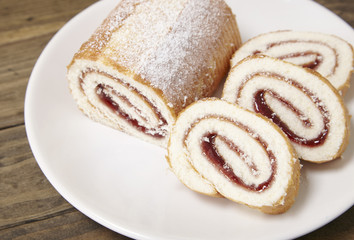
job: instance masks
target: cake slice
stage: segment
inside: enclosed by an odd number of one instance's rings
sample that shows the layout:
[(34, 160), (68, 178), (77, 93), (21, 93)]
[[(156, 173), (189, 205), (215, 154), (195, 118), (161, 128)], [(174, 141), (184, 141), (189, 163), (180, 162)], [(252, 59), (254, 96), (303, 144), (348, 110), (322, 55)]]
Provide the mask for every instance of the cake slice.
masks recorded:
[(297, 65), (313, 69), (329, 80), (332, 85), (342, 94), (349, 88), (351, 75), (353, 69), (354, 57), (353, 47), (346, 41), (336, 36), (328, 34), (315, 32), (289, 31), (280, 31), (265, 33), (257, 36), (247, 41), (234, 55), (232, 59), (232, 66), (234, 66), (243, 59), (248, 56), (259, 54), (270, 56), (293, 63)]
[(305, 68), (277, 59), (270, 57), (257, 55), (246, 58), (233, 67), (229, 73), (223, 89), (222, 98), (227, 101), (238, 104), (242, 107), (254, 112), (259, 113), (270, 119), (281, 128), (291, 141), (298, 154), (301, 159), (313, 162), (319, 163), (333, 160), (341, 156), (347, 146), (349, 138), (349, 125), (350, 123), (348, 113), (342, 98), (334, 87), (326, 79), (316, 72), (310, 69)]
[(215, 98), (207, 98), (193, 103), (180, 113), (173, 127), (169, 142), (167, 159), (173, 171), (182, 183), (194, 191), (211, 196), (223, 196), (231, 200), (260, 210), (265, 213), (274, 214), (282, 213), (288, 210), (294, 202), (299, 186), (300, 165), (296, 154), (288, 139), (276, 125), (261, 115), (245, 110), (234, 104)]

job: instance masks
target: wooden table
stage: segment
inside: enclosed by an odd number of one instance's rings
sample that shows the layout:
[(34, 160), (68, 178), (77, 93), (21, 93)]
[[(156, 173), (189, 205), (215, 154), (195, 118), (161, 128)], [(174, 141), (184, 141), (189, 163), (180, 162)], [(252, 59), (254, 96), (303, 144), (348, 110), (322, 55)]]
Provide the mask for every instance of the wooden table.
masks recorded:
[[(0, 239), (130, 239), (111, 231), (91, 220), (78, 211), (60, 196), (47, 180), (39, 168), (29, 147), (25, 131), (24, 120), (24, 99), (26, 86), (33, 67), (42, 50), (51, 38), (68, 20), (88, 6), (95, 2), (95, 0), (33, 0), (29, 1), (19, 0), (0, 0), (0, 138)], [(354, 206), (341, 216), (325, 226), (299, 239), (354, 239)], [(334, 12), (354, 27), (354, 0), (316, 0), (321, 4)]]

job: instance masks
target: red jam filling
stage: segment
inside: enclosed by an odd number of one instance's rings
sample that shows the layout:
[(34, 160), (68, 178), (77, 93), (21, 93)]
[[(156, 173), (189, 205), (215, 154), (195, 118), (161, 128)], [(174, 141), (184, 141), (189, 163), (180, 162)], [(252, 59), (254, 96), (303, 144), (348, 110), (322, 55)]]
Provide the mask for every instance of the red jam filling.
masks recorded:
[[(115, 112), (117, 115), (126, 121), (131, 125), (140, 131), (146, 134), (156, 138), (162, 138), (166, 136), (166, 133), (161, 131), (156, 131), (155, 129), (145, 128), (147, 127), (141, 125), (136, 119), (131, 118), (128, 114), (124, 112), (118, 104), (114, 101), (113, 101), (112, 97), (107, 94), (103, 91), (105, 87), (101, 84), (100, 83), (97, 87), (97, 94), (101, 101), (105, 103), (105, 105)], [(167, 124), (166, 120), (165, 120), (157, 110), (157, 114), (162, 123), (159, 127), (163, 127), (162, 126)], [(125, 97), (120, 95), (116, 95), (130, 105), (131, 105), (130, 101)]]
[[(104, 72), (98, 71), (90, 68), (82, 72), (80, 78), (79, 76), (79, 81), (82, 92), (83, 90), (83, 83), (86, 76), (91, 73), (96, 73), (101, 74), (118, 82), (131, 90), (141, 97), (152, 109), (161, 123), (155, 128), (148, 128), (140, 124), (138, 120), (130, 117), (112, 98), (112, 97), (103, 91), (105, 89), (110, 87), (102, 84), (96, 85), (96, 93), (100, 100), (108, 107), (113, 111), (121, 118), (137, 129), (145, 134), (155, 138), (163, 138), (167, 136), (167, 131), (163, 128), (167, 125), (167, 121), (153, 104), (143, 95), (136, 89), (128, 84), (129, 83), (124, 82), (119, 79)], [(128, 98), (115, 92), (115, 96), (119, 98), (134, 109), (139, 115), (140, 110), (134, 106), (128, 99)], [(145, 119), (142, 115), (140, 116)]]
[[(307, 139), (297, 135), (288, 127), (288, 125), (281, 120), (267, 104), (264, 95), (266, 92), (273, 95), (296, 114), (300, 117), (300, 112), (284, 99), (275, 93), (270, 90), (258, 90), (254, 95), (254, 108), (255, 112), (260, 113), (270, 119), (281, 128), (284, 133), (288, 136), (290, 140), (304, 146), (314, 147), (323, 144), (328, 134), (329, 129), (328, 124), (329, 120), (326, 116), (325, 111), (320, 105), (316, 104), (317, 99), (314, 103), (318, 106), (320, 111), (321, 111), (323, 119), (324, 127), (318, 136), (312, 139)], [(312, 124), (303, 124), (307, 127)]]
[(284, 60), (291, 58), (294, 58), (304, 56), (315, 56), (315, 58), (314, 60), (303, 64), (300, 66), (316, 70), (321, 63), (322, 63), (323, 59), (321, 54), (311, 51), (305, 51), (307, 52), (293, 53), (285, 55), (279, 56), (277, 58)]
[[(270, 160), (271, 166), (271, 174), (269, 178), (265, 181), (257, 185), (253, 184), (249, 185), (244, 182), (240, 177), (235, 174), (231, 166), (225, 162), (224, 158), (220, 155), (215, 145), (215, 138), (218, 136), (221, 140), (225, 142), (229, 148), (235, 152), (242, 160), (245, 160), (245, 154), (240, 148), (227, 138), (219, 136), (215, 133), (207, 133), (203, 138), (201, 143), (201, 147), (203, 152), (206, 156), (209, 161), (224, 175), (231, 181), (236, 184), (251, 191), (255, 191), (260, 192), (268, 188), (271, 184), (274, 178), (276, 170), (276, 163), (275, 158), (273, 154), (270, 150), (266, 150), (268, 145), (262, 140), (258, 137), (255, 139), (262, 144), (267, 153)], [(258, 171), (257, 167), (252, 163), (248, 163), (249, 171)]]

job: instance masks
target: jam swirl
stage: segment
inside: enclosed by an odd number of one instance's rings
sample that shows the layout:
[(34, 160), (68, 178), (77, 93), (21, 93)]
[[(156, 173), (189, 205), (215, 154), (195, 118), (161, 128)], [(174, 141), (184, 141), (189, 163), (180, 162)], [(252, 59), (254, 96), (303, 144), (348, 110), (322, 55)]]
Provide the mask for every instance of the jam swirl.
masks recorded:
[[(248, 184), (240, 177), (236, 175), (233, 169), (225, 160), (219, 152), (215, 145), (215, 139), (218, 138), (225, 143), (227, 147), (238, 155), (246, 164), (251, 172), (255, 173), (259, 172), (257, 166), (252, 162), (246, 160), (248, 157), (243, 150), (229, 139), (214, 132), (206, 133), (203, 137), (201, 141), (201, 148), (203, 153), (216, 169), (232, 182), (250, 191), (258, 192), (262, 192), (270, 187), (275, 177), (277, 166), (275, 157), (272, 151), (268, 148), (268, 144), (257, 134), (253, 133), (253, 131), (247, 127), (239, 123), (233, 122), (231, 122), (245, 131), (260, 144), (266, 153), (270, 162), (271, 170), (270, 176), (264, 181), (259, 184)], [(221, 119), (219, 120), (232, 121), (227, 119)]]
[(292, 58), (307, 56), (314, 56), (314, 60), (306, 63), (301, 64), (302, 67), (311, 68), (309, 69), (317, 70), (317, 68), (321, 65), (323, 61), (323, 57), (320, 53), (312, 51), (304, 51), (306, 52), (302, 52), (287, 54), (276, 57), (282, 60), (286, 60)]
[[(289, 128), (287, 124), (282, 121), (273, 111), (267, 104), (264, 98), (264, 93), (269, 93), (274, 96), (294, 112), (299, 118), (300, 112), (295, 108), (288, 102), (272, 91), (270, 90), (258, 90), (254, 95), (254, 108), (255, 112), (260, 113), (270, 119), (281, 128), (283, 132), (287, 135), (290, 140), (297, 143), (301, 145), (313, 147), (323, 144), (328, 134), (329, 129), (328, 125), (329, 119), (325, 114), (322, 114), (323, 118), (323, 122), (324, 126), (318, 136), (312, 139), (307, 139), (296, 134)], [(303, 120), (304, 126), (307, 127), (310, 125), (308, 120)], [(321, 113), (325, 110), (321, 107)]]
[[(276, 42), (269, 43), (266, 47), (265, 54), (269, 50), (275, 47), (288, 44), (299, 43), (308, 43), (321, 45), (325, 47), (330, 50), (333, 54), (335, 61), (333, 67), (332, 66), (330, 70), (331, 70), (330, 74), (325, 77), (328, 77), (334, 75), (338, 67), (338, 54), (336, 50), (337, 49), (335, 49), (325, 42), (310, 40), (298, 40), (292, 39), (294, 40), (288, 40)], [(315, 70), (317, 70), (323, 62), (324, 56), (319, 52), (318, 52), (311, 50), (306, 50), (308, 51), (299, 52), (295, 52), (287, 54), (276, 56), (275, 57), (279, 59), (286, 60), (291, 59), (289, 58), (294, 58), (306, 56), (314, 56), (314, 60), (306, 63), (300, 64), (300, 66), (308, 68)], [(255, 51), (253, 51), (252, 55), (261, 54), (264, 52), (256, 49)]]
[(288, 136), (290, 140), (301, 145), (311, 147), (322, 145), (325, 141), (329, 133), (329, 115), (321, 100), (316, 97), (311, 91), (295, 81), (275, 73), (263, 72), (256, 72), (247, 76), (237, 91), (236, 104), (241, 96), (242, 90), (247, 82), (257, 76), (272, 77), (285, 82), (295, 87), (301, 91), (311, 99), (320, 112), (323, 120), (323, 128), (320, 132), (318, 136), (312, 139), (307, 139), (297, 135), (289, 128), (287, 124), (282, 121), (267, 104), (264, 97), (265, 93), (269, 93), (284, 105), (294, 112), (299, 118), (303, 123), (304, 127), (310, 127), (313, 125), (307, 120), (302, 120), (304, 115), (294, 106), (289, 102), (277, 94), (273, 91), (269, 89), (261, 89), (254, 93), (254, 107), (253, 105), (254, 111), (263, 115), (270, 119), (282, 129), (284, 133)]
[(89, 69), (82, 73), (79, 79), (82, 91), (83, 91), (82, 85), (85, 78), (88, 74), (92, 73), (96, 73), (101, 74), (118, 82), (128, 88), (142, 98), (147, 105), (151, 108), (156, 115), (159, 120), (159, 124), (153, 128), (149, 128), (141, 124), (138, 120), (133, 118), (120, 107), (118, 103), (113, 100), (112, 96), (106, 93), (105, 89), (110, 89), (111, 94), (113, 94), (128, 105), (134, 109), (136, 113), (140, 115), (143, 120), (147, 119), (141, 114), (141, 110), (132, 104), (126, 96), (122, 95), (115, 91), (109, 86), (102, 84), (97, 84), (95, 91), (98, 97), (102, 102), (122, 119), (135, 128), (145, 134), (155, 138), (163, 138), (167, 136), (167, 129), (166, 131), (167, 122), (158, 109), (143, 95), (135, 88), (129, 84), (119, 79), (104, 72), (98, 71), (91, 69)]

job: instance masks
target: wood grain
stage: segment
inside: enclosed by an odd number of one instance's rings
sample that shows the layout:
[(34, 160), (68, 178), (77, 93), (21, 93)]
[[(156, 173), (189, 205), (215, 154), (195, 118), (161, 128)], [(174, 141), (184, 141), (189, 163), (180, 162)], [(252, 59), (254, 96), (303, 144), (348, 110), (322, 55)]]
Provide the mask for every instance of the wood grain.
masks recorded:
[(9, 228), (1, 231), (0, 236), (2, 240), (24, 240), (31, 239), (42, 240), (55, 239), (78, 240), (94, 239), (105, 240), (125, 240), (130, 239), (107, 229), (86, 217), (76, 210), (67, 211), (52, 217), (47, 218), (40, 221), (36, 221), (23, 224), (15, 228)]
[(353, 27), (354, 25), (354, 7), (353, 0), (316, 0), (316, 2), (317, 2), (325, 7), (340, 17), (345, 21), (351, 26)]
[[(52, 37), (68, 20), (88, 6), (95, 2), (95, 0), (34, 0), (28, 1), (0, 0), (0, 155), (0, 239), (63, 239), (67, 240), (80, 239), (125, 239), (129, 239), (102, 226), (88, 218), (73, 207), (61, 197), (48, 181), (39, 168), (33, 156), (27, 140), (24, 124), (24, 100), (27, 83), (33, 67), (42, 50)], [(346, 212), (346, 213), (320, 229), (299, 238), (303, 240), (318, 239), (326, 240), (333, 239), (354, 239), (354, 206)], [(330, 9), (353, 27), (354, 23), (354, 0), (317, 0), (317, 2)]]
[(49, 216), (53, 216), (74, 208), (69, 204), (57, 193), (46, 179), (41, 172), (30, 151), (23, 125), (6, 129), (0, 132), (0, 151), (5, 154), (1, 156), (0, 169), (0, 187), (1, 191), (0, 196), (0, 210), (1, 214), (0, 225), (0, 229), (3, 229), (20, 225), (36, 220), (46, 218)]
[(70, 1), (66, 0), (58, 1), (51, 0), (47, 1), (42, 0), (20, 1), (0, 0), (0, 14), (1, 18), (0, 25), (0, 91), (0, 129), (24, 123), (23, 116), (23, 105), (27, 83), (32, 69), (38, 57), (45, 46), (54, 34), (69, 20), (80, 11), (95, 2), (94, 0), (80, 0)]

